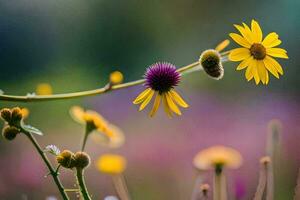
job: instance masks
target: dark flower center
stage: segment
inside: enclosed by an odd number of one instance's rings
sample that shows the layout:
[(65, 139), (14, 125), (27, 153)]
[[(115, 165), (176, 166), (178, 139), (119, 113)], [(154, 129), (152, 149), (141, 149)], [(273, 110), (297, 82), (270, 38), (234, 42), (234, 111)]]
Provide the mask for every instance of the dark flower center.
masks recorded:
[(263, 45), (258, 43), (254, 43), (250, 48), (250, 52), (253, 57), (258, 60), (261, 60), (265, 58), (266, 54), (266, 49)]
[(173, 64), (169, 63), (160, 63), (160, 62), (152, 65), (148, 68), (145, 75), (146, 81), (146, 86), (149, 87), (154, 90), (159, 92), (161, 94), (169, 91), (175, 86), (177, 86), (180, 81), (180, 75), (176, 70), (176, 68)]

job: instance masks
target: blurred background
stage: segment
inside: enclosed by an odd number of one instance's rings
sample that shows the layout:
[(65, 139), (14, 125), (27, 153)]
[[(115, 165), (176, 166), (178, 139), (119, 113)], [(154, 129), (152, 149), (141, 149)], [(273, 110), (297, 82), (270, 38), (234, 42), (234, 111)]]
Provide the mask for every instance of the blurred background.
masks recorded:
[[(37, 138), (43, 147), (52, 143), (63, 149), (78, 150), (84, 128), (72, 121), (69, 115), (69, 108), (74, 105), (80, 105), (86, 108), (96, 110), (113, 123), (121, 127), (126, 135), (126, 144), (118, 150), (109, 150), (89, 139), (86, 150), (94, 161), (102, 154), (108, 152), (120, 153), (128, 158), (128, 169), (125, 173), (132, 199), (152, 200), (189, 199), (196, 173), (191, 161), (197, 152), (207, 147), (218, 144), (231, 146), (240, 151), (244, 159), (243, 165), (239, 170), (229, 171), (228, 181), (232, 199), (249, 199), (253, 196), (258, 180), (259, 163), (258, 159), (265, 154), (267, 123), (274, 118), (281, 120), (283, 125), (281, 170), (276, 173), (276, 199), (292, 199), (298, 169), (300, 162), (300, 120), (299, 89), (300, 59), (299, 54), (300, 0), (226, 1), (196, 0), (148, 1), (130, 0), (126, 1), (106, 0), (47, 0), (0, 0), (0, 89), (7, 94), (23, 95), (34, 92), (38, 83), (48, 83), (52, 85), (54, 94), (101, 88), (108, 80), (109, 73), (115, 70), (123, 71), (125, 82), (141, 78), (147, 66), (157, 61), (168, 61), (179, 67), (196, 61), (203, 50), (214, 47), (221, 41), (227, 38), (229, 32), (237, 32), (232, 25), (243, 22), (250, 23), (253, 18), (261, 24), (264, 34), (274, 31), (278, 33), (283, 42), (281, 47), (287, 49), (290, 60), (280, 60), (285, 74), (278, 80), (272, 77), (268, 86), (256, 86), (254, 81), (247, 82), (244, 77), (244, 72), (234, 70), (237, 63), (225, 63), (225, 77), (220, 82), (208, 78), (205, 73), (199, 72), (183, 77), (179, 91), (191, 107), (183, 111), (183, 116), (169, 120), (160, 109), (155, 118), (150, 119), (145, 112), (138, 112), (132, 101), (144, 88), (138, 86), (98, 96), (72, 100), (32, 103), (22, 103), (0, 102), (0, 107), (13, 106), (27, 107), (31, 111), (27, 122), (43, 131), (46, 135)], [(60, 197), (51, 177), (45, 178), (47, 171), (38, 155), (25, 137), (19, 135), (12, 143), (0, 138), (0, 200), (21, 199), (45, 199), (50, 196)], [(87, 185), (94, 199), (102, 199), (107, 195), (115, 194), (110, 177), (99, 173), (93, 162), (86, 174)], [(70, 171), (62, 170), (62, 180), (66, 188), (74, 188), (74, 174)], [(211, 176), (207, 175), (206, 180), (211, 184)], [(230, 48), (236, 47), (232, 42)]]

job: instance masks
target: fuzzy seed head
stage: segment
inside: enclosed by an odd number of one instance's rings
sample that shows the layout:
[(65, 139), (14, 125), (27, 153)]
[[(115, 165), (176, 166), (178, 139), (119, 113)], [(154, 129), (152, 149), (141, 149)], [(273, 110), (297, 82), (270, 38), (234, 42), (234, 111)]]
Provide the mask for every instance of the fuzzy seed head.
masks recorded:
[(204, 51), (201, 55), (199, 60), (204, 70), (209, 76), (218, 80), (222, 78), (224, 74), (224, 70), (221, 61), (221, 57), (218, 51), (211, 49)]
[(19, 133), (20, 133), (19, 129), (15, 127), (11, 126), (7, 126), (3, 129), (2, 133), (3, 137), (8, 140), (10, 141), (14, 139), (17, 135)]
[(58, 155), (56, 157), (57, 162), (62, 166), (66, 168), (72, 169), (71, 168), (75, 167), (75, 158), (74, 153), (68, 150), (65, 150), (63, 151)]
[(12, 117), (12, 114), (10, 110), (11, 109), (5, 108), (0, 111), (1, 115), (1, 118), (7, 122), (10, 122)]
[(90, 163), (90, 157), (87, 153), (83, 152), (78, 152), (76, 153), (75, 154), (75, 164), (76, 162), (75, 166), (76, 168), (80, 168), (82, 169), (88, 167)]

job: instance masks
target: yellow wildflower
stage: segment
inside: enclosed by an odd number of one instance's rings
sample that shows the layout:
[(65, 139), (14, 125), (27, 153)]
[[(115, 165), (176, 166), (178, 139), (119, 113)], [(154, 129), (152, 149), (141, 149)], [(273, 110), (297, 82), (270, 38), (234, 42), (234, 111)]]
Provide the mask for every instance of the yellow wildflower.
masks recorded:
[(100, 157), (96, 164), (98, 170), (103, 173), (115, 175), (113, 174), (119, 174), (123, 173), (126, 167), (127, 162), (125, 158), (122, 156), (115, 154), (105, 154), (101, 156)]
[(46, 83), (41, 83), (37, 85), (36, 90), (36, 94), (39, 95), (51, 95), (53, 93), (52, 86), (50, 84)]
[(269, 33), (263, 40), (263, 34), (259, 24), (254, 20), (252, 20), (251, 25), (251, 30), (244, 22), (242, 26), (238, 25), (234, 25), (241, 34), (231, 33), (229, 35), (235, 42), (242, 46), (242, 48), (238, 48), (231, 50), (228, 58), (232, 61), (241, 61), (241, 63), (237, 66), (237, 70), (241, 70), (247, 68), (246, 71), (245, 76), (248, 81), (252, 80), (254, 78), (256, 84), (259, 84), (260, 80), (264, 84), (269, 84), (269, 76), (268, 71), (272, 74), (277, 78), (279, 78), (279, 75), (283, 75), (283, 70), (280, 64), (274, 59), (272, 57), (284, 58), (286, 59), (288, 58), (287, 51), (281, 48), (273, 48), (281, 44), (281, 39), (280, 41), (278, 36), (275, 32)]
[(194, 157), (194, 166), (198, 169), (202, 170), (213, 169), (220, 166), (231, 168), (237, 168), (241, 166), (242, 162), (242, 157), (240, 153), (234, 149), (229, 147), (221, 146), (215, 146), (208, 148), (201, 151)]

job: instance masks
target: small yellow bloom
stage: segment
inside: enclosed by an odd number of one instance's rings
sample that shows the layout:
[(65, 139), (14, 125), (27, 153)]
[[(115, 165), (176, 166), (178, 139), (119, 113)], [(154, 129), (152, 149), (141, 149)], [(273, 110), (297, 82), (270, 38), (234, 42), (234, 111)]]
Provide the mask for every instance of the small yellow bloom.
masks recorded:
[(77, 122), (81, 124), (85, 124), (88, 125), (94, 129), (98, 129), (102, 131), (107, 127), (108, 122), (98, 113), (94, 111), (90, 110), (84, 111), (81, 107), (77, 106), (73, 106), (70, 110), (70, 114), (73, 119)]
[(126, 168), (127, 163), (126, 159), (122, 156), (115, 154), (103, 154), (98, 160), (96, 164), (98, 170), (103, 173), (114, 175), (123, 173)]
[(119, 71), (115, 71), (111, 73), (110, 76), (110, 83), (113, 85), (119, 84), (123, 82), (123, 74)]
[(77, 106), (73, 106), (70, 110), (70, 114), (73, 119), (77, 122), (81, 124), (84, 124), (90, 127), (91, 130), (94, 130), (101, 134), (97, 134), (91, 135), (94, 141), (104, 146), (111, 148), (117, 148), (123, 145), (125, 141), (125, 137), (124, 134), (121, 129), (114, 125), (110, 123), (102, 116), (98, 113), (94, 111), (90, 110), (84, 111), (81, 107)]
[(46, 83), (40, 83), (42, 84), (38, 84), (36, 88), (36, 94), (39, 95), (51, 95), (53, 93), (52, 86), (50, 84)]
[(242, 163), (242, 157), (240, 153), (234, 149), (229, 147), (221, 146), (214, 146), (209, 148), (208, 148), (201, 151), (194, 157), (194, 161), (193, 162), (195, 167), (200, 170), (214, 169), (215, 167), (220, 166), (231, 168), (235, 169), (236, 168), (240, 167)]
[(279, 79), (279, 75), (283, 75), (283, 70), (280, 64), (274, 59), (272, 57), (284, 58), (286, 59), (288, 58), (287, 51), (281, 48), (273, 48), (281, 44), (281, 40), (279, 40), (279, 36), (275, 32), (269, 33), (263, 40), (263, 34), (258, 22), (252, 19), (251, 25), (251, 29), (244, 22), (242, 26), (238, 25), (234, 25), (241, 34), (231, 33), (229, 35), (236, 43), (242, 46), (242, 48), (238, 48), (231, 50), (228, 58), (232, 61), (241, 61), (236, 70), (241, 70), (246, 68), (245, 78), (249, 81), (254, 78), (256, 84), (259, 84), (260, 80), (264, 84), (269, 84), (269, 72), (277, 78)]

